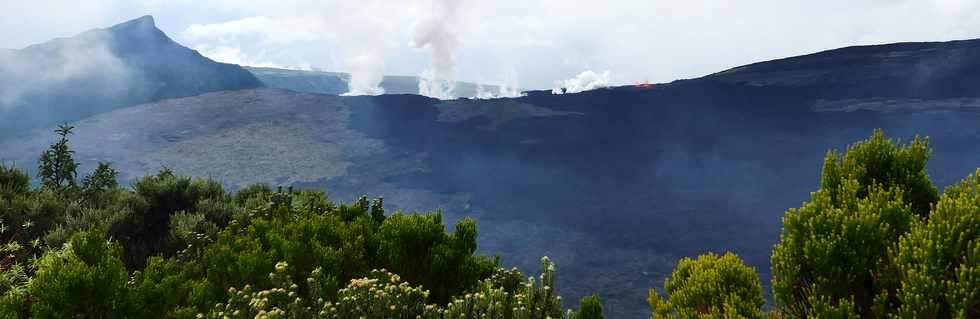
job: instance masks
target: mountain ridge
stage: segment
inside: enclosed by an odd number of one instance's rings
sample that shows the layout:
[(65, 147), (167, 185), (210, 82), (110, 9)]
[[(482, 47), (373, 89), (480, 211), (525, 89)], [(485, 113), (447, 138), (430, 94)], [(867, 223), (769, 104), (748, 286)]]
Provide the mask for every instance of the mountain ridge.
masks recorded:
[(60, 38), (14, 50), (0, 59), (0, 135), (23, 134), (28, 130), (49, 126), (59, 122), (76, 120), (122, 107), (169, 98), (191, 96), (206, 92), (261, 87), (261, 82), (239, 66), (215, 62), (175, 42), (155, 26), (154, 19), (149, 15), (106, 28), (94, 29), (69, 37)]

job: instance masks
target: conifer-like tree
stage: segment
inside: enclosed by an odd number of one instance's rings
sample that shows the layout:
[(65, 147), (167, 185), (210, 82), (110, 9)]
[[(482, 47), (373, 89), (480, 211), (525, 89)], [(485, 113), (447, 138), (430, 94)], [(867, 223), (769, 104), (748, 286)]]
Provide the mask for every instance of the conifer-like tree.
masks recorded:
[(39, 159), (39, 166), (38, 177), (41, 178), (42, 185), (50, 189), (58, 191), (76, 187), (76, 180), (78, 164), (74, 160), (73, 155), (74, 151), (70, 150), (68, 144), (69, 140), (68, 138), (73, 132), (74, 127), (67, 124), (61, 124), (54, 132), (60, 136), (59, 141), (52, 145), (42, 153)]

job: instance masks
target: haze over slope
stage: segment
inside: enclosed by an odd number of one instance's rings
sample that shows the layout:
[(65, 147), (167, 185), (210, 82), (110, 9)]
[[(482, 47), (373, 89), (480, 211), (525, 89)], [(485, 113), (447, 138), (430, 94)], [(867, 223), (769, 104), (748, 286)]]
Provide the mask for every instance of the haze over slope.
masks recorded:
[[(335, 72), (311, 71), (294, 70), (258, 67), (245, 67), (245, 69), (252, 73), (267, 87), (294, 90), (292, 91), (339, 95), (349, 91), (348, 82), (351, 76), (347, 73)], [(385, 76), (380, 84), (386, 94), (419, 94), (419, 78), (415, 76)], [(466, 82), (458, 82), (454, 90), (455, 96), (469, 98), (476, 97), (481, 92), (488, 92), (495, 93), (499, 91), (499, 86), (489, 85), (484, 85)]]
[[(648, 317), (644, 292), (660, 285), (679, 257), (732, 249), (767, 277), (769, 252), (779, 235), (780, 219), (787, 208), (799, 206), (817, 186), (824, 152), (868, 136), (874, 128), (884, 128), (889, 135), (906, 139), (918, 134), (931, 136), (935, 155), (928, 168), (933, 182), (943, 187), (980, 167), (980, 155), (965, 151), (980, 145), (980, 68), (980, 40), (941, 43), (914, 43), (848, 48), (746, 66), (700, 78), (647, 87), (623, 87), (560, 95), (537, 91), (516, 99), (442, 101), (414, 95), (344, 97), (271, 89), (224, 91), (133, 106), (78, 121), (72, 146), (86, 171), (99, 160), (109, 160), (129, 179), (167, 166), (179, 173), (218, 178), (232, 187), (257, 182), (325, 188), (332, 197), (347, 201), (361, 194), (384, 196), (407, 210), (445, 208), (448, 220), (475, 215), (480, 224), (480, 250), (503, 254), (503, 263), (533, 271), (542, 255), (552, 256), (559, 266), (560, 292), (570, 299), (598, 291), (611, 318)], [(48, 132), (38, 132), (28, 137), (0, 142), (4, 158), (30, 169), (38, 154), (54, 137)]]
[(206, 92), (260, 87), (260, 82), (248, 72), (236, 65), (214, 62), (189, 49), (174, 42), (155, 26), (153, 17), (145, 16), (109, 28), (92, 30), (67, 38), (61, 38), (21, 49), (0, 52), (0, 135), (21, 133), (25, 130), (49, 126), (60, 121), (72, 121), (121, 107), (169, 98), (191, 96)]

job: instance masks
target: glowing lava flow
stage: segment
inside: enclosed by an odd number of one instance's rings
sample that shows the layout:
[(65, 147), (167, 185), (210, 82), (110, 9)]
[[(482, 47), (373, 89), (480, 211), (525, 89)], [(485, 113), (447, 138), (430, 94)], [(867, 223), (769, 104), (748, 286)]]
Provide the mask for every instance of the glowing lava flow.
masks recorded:
[(645, 81), (641, 83), (639, 81), (634, 87), (637, 89), (648, 89), (653, 87), (654, 85), (649, 82), (649, 81)]

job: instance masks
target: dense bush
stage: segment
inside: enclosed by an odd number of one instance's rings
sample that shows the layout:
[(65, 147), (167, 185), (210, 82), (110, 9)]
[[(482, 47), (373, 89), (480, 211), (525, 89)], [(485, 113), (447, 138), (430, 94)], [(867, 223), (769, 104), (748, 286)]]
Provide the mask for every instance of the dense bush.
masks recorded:
[[(19, 237), (39, 239), (42, 235), (51, 246), (39, 246), (36, 263), (28, 258), (7, 261), (2, 265), (0, 310), (13, 316), (59, 317), (80, 314), (91, 317), (193, 317), (249, 289), (229, 293), (228, 288), (247, 286), (255, 292), (280, 293), (286, 289), (324, 304), (336, 301), (341, 283), (371, 275), (371, 269), (396, 269), (422, 285), (426, 298), (419, 308), (431, 304), (446, 304), (478, 286), (481, 280), (490, 279), (496, 268), (496, 259), (475, 255), (477, 227), (471, 219), (460, 220), (452, 233), (447, 232), (440, 213), (385, 216), (380, 199), (372, 202), (363, 197), (350, 206), (332, 204), (322, 192), (270, 190), (264, 186), (251, 187), (246, 194), (228, 194), (214, 182), (175, 176), (167, 171), (138, 180), (132, 191), (116, 186), (98, 189), (102, 207), (82, 207), (59, 218), (46, 218), (56, 226), (49, 232), (32, 234), (18, 230)], [(47, 189), (17, 191), (19, 198), (42, 198), (45, 202), (66, 205), (65, 200)], [(19, 216), (43, 206), (24, 205), (10, 208), (12, 216)], [(28, 249), (12, 239), (5, 250), (16, 255)], [(305, 279), (282, 286), (289, 277)], [(78, 294), (90, 299), (71, 298)], [(145, 225), (133, 225), (138, 220)]]
[(132, 269), (141, 267), (148, 256), (160, 254), (168, 256), (173, 254), (180, 248), (170, 237), (170, 222), (173, 215), (183, 212), (196, 212), (199, 204), (209, 205), (214, 201), (231, 201), (220, 183), (209, 179), (196, 179), (176, 176), (167, 169), (156, 175), (144, 177), (134, 183), (135, 196), (125, 197), (126, 201), (120, 203), (127, 212), (124, 218), (112, 225), (110, 232), (113, 238), (117, 238), (122, 244), (126, 253), (126, 264)]
[(29, 191), (30, 183), (30, 179), (29, 175), (22, 171), (13, 168), (9, 168), (4, 165), (0, 165), (0, 197), (7, 199), (19, 195), (24, 195)]
[(127, 290), (128, 274), (120, 258), (122, 251), (121, 247), (98, 232), (81, 232), (74, 235), (68, 245), (58, 251), (50, 251), (35, 264), (37, 271), (27, 288), (31, 297), (30, 313), (35, 318), (64, 318), (75, 317), (98, 318), (127, 318), (133, 311), (132, 297)]

